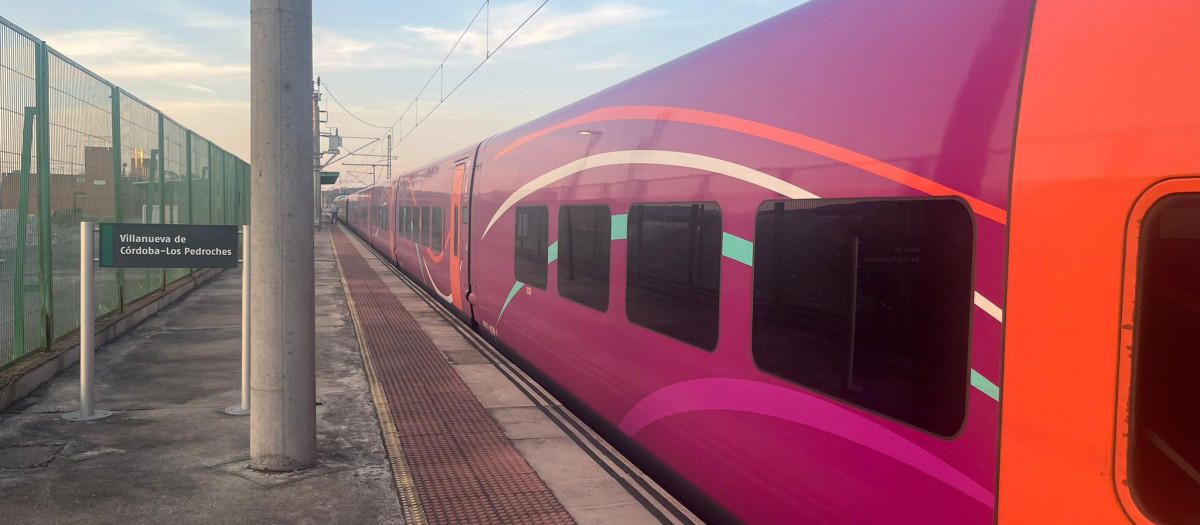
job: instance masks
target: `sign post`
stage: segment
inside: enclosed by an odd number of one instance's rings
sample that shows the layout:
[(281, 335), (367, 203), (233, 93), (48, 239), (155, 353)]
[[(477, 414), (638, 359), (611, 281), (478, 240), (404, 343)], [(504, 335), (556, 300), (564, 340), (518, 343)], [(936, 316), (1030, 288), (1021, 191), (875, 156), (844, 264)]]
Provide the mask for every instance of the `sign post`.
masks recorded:
[[(63, 419), (70, 421), (89, 421), (110, 416), (112, 412), (94, 409), (94, 367), (96, 302), (95, 297), (95, 263), (99, 262), (101, 268), (237, 268), (238, 227), (231, 225), (192, 225), (104, 223), (80, 222), (80, 411), (61, 415)], [(248, 414), (249, 340), (248, 279), (243, 277), (243, 372), (242, 407)], [(98, 259), (95, 247), (95, 234), (98, 230), (100, 239)], [(247, 244), (247, 267), (249, 261)]]
[(250, 345), (250, 295), (251, 291), (250, 270), (251, 261), (250, 238), (250, 225), (242, 225), (242, 234), (243, 257), (242, 266), (242, 309), (241, 344), (242, 348), (241, 387), (241, 397), (240, 404), (227, 407), (224, 412), (230, 415), (248, 415), (250, 411), (250, 376), (251, 372)]
[(90, 421), (111, 416), (113, 412), (102, 410), (95, 410), (93, 397), (94, 391), (93, 373), (94, 361), (94, 325), (96, 306), (94, 294), (94, 250), (96, 223), (90, 222), (80, 222), (80, 266), (81, 270), (80, 289), (80, 411), (62, 414), (63, 419), (70, 421)]

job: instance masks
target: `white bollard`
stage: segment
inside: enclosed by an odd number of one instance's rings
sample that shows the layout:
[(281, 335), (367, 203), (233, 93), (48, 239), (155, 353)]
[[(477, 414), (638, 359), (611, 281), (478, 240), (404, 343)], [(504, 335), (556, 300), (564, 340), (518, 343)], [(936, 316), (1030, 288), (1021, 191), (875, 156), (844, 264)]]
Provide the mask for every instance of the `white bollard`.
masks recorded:
[(242, 248), (243, 252), (242, 265), (242, 287), (241, 338), (242, 361), (241, 372), (241, 400), (239, 405), (230, 406), (223, 411), (227, 414), (234, 415), (248, 415), (250, 411), (250, 382), (251, 366), (250, 343), (250, 295), (251, 291), (250, 268), (251, 261), (250, 238), (250, 225), (242, 225)]
[(96, 310), (95, 291), (95, 240), (96, 222), (80, 222), (80, 387), (80, 411), (62, 414), (63, 420), (74, 421), (89, 421), (111, 416), (113, 412), (94, 409), (94, 358), (95, 334), (94, 323)]

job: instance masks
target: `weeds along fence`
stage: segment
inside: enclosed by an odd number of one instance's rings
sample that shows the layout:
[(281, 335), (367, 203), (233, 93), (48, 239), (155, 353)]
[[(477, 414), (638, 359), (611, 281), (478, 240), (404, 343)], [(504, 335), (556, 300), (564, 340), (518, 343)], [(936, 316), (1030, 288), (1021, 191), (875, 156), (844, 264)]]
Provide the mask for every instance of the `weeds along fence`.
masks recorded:
[[(7, 20), (0, 18), (0, 369), (78, 329), (79, 319), (79, 221), (179, 224), (244, 224), (248, 222), (249, 165), (117, 86), (86, 69)], [(99, 317), (120, 310), (192, 273), (191, 269), (97, 269), (96, 290)]]

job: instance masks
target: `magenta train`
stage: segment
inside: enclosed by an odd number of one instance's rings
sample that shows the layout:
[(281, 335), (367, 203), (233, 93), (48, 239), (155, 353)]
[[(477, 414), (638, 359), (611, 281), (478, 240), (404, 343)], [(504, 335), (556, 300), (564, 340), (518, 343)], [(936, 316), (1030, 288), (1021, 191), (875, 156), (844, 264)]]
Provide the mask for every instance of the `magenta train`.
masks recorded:
[(343, 219), (353, 230), (581, 411), (708, 520), (760, 523), (978, 523), (995, 521), (1006, 215), (1019, 79), (1030, 26), (1031, 0), (883, 2), (816, 0), (509, 132), (344, 199)]

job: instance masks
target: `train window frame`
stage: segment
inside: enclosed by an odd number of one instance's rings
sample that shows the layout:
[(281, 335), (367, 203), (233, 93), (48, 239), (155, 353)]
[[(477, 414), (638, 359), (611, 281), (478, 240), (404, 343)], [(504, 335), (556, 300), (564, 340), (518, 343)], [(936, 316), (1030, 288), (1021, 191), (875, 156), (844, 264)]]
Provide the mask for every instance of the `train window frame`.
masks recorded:
[(407, 222), (405, 226), (407, 234), (406, 238), (411, 241), (416, 242), (419, 240), (418, 231), (416, 225), (419, 218), (419, 208), (412, 206), (408, 206), (408, 211)]
[[(607, 313), (611, 306), (612, 300), (612, 208), (606, 203), (577, 203), (558, 206), (558, 228), (556, 242), (558, 246), (556, 285), (559, 297), (602, 313)], [(603, 208), (606, 216), (603, 220), (599, 220), (594, 224), (605, 232), (604, 241), (607, 248), (607, 258), (604, 270), (604, 296), (602, 305), (590, 303), (580, 299), (581, 296), (564, 295), (564, 289), (571, 289), (574, 287), (564, 285), (564, 281), (575, 281), (573, 265), (565, 275), (569, 276), (564, 279), (564, 260), (569, 259), (573, 262), (575, 257), (572, 252), (574, 247), (573, 240), (564, 244), (564, 239), (573, 237), (573, 222), (571, 218), (573, 209), (589, 208), (598, 211)], [(564, 216), (570, 225), (564, 229)], [(569, 267), (572, 263), (566, 263)]]
[(430, 229), (431, 233), (430, 240), (430, 248), (439, 253), (443, 251), (445, 242), (444, 229), (444, 211), (442, 206), (433, 206), (431, 210)]
[(430, 207), (426, 206), (421, 206), (420, 208), (419, 224), (420, 236), (419, 245), (429, 248), (431, 242), (430, 238), (431, 230)]
[[(720, 342), (720, 303), (722, 295), (722, 287), (721, 283), (723, 259), (722, 253), (724, 240), (724, 213), (718, 201), (687, 201), (665, 202), (657, 201), (655, 202), (637, 202), (630, 204), (627, 214), (626, 253), (625, 315), (627, 321), (631, 324), (692, 347), (711, 353), (715, 352)], [(633, 248), (635, 231), (639, 223), (634, 214), (635, 208), (656, 207), (678, 207), (696, 205), (713, 205), (718, 222), (716, 231), (717, 241), (717, 248), (711, 255), (715, 256), (716, 280), (716, 318), (713, 323), (715, 330), (710, 347), (698, 344), (640, 322), (631, 315), (631, 298), (635, 297), (631, 290), (635, 277), (632, 272), (635, 265)], [(703, 239), (697, 249), (703, 255)], [(703, 236), (698, 231), (697, 236)]]
[[(549, 262), (547, 258), (549, 251), (549, 207), (545, 205), (517, 206), (514, 212), (514, 240), (513, 245), (514, 279), (530, 287), (546, 290), (549, 282)], [(538, 248), (537, 252), (525, 260), (534, 262), (533, 264), (521, 262), (520, 252), (523, 239), (533, 239)], [(542, 221), (542, 227), (541, 235), (531, 236), (529, 230), (533, 226), (529, 218), (531, 212), (539, 214)], [(532, 274), (522, 274), (522, 268), (528, 269), (535, 266), (541, 273), (534, 279), (530, 278)]]
[[(750, 347), (751, 359), (756, 369), (762, 373), (799, 387), (813, 394), (871, 414), (945, 441), (952, 441), (958, 438), (966, 426), (969, 415), (970, 382), (973, 354), (973, 326), (975, 277), (978, 231), (973, 210), (964, 199), (954, 196), (948, 197), (928, 196), (924, 197), (895, 197), (832, 199), (769, 199), (762, 202), (755, 210), (755, 221), (751, 312)], [(946, 397), (962, 404), (956, 412), (955, 423), (938, 430), (909, 419), (849, 398), (848, 394), (856, 393), (853, 379), (840, 393), (778, 373), (764, 366), (759, 357), (755, 345), (760, 336), (758, 328), (757, 280), (765, 269), (760, 259), (760, 248), (763, 242), (760, 238), (759, 214), (769, 205), (784, 203), (795, 203), (815, 209), (830, 206), (856, 204), (917, 203), (921, 202), (951, 202), (958, 205), (957, 211), (967, 227), (961, 231), (967, 236), (964, 244), (968, 247), (965, 264), (959, 265), (965, 281), (961, 296), (954, 299), (960, 303), (954, 310), (962, 317), (963, 327), (959, 335), (960, 347), (958, 354), (959, 360), (953, 368), (956, 373), (943, 376), (954, 382), (953, 396)], [(851, 370), (860, 366), (856, 363), (847, 367)], [(941, 221), (934, 221), (935, 226), (941, 226)], [(851, 359), (859, 359), (850, 352)]]
[[(1152, 254), (1151, 242), (1165, 238), (1178, 240), (1182, 237), (1155, 238), (1154, 228), (1159, 225), (1164, 206), (1176, 200), (1200, 201), (1200, 178), (1178, 178), (1165, 180), (1148, 188), (1136, 201), (1129, 215), (1126, 231), (1118, 346), (1114, 350), (1118, 356), (1117, 403), (1112, 480), (1123, 507), (1134, 521), (1173, 525), (1192, 521), (1174, 521), (1178, 516), (1165, 516), (1169, 521), (1163, 521), (1161, 501), (1148, 502), (1140, 492), (1142, 481), (1137, 470), (1143, 467), (1136, 464), (1138, 451), (1137, 441), (1142, 431), (1138, 426), (1142, 417), (1162, 419), (1160, 414), (1138, 416), (1138, 405), (1145, 395), (1139, 396), (1139, 388), (1145, 385), (1157, 386), (1168, 382), (1139, 379), (1139, 363), (1148, 352), (1158, 358), (1170, 352), (1160, 340), (1147, 336), (1146, 332), (1152, 329), (1175, 328), (1155, 317), (1155, 324), (1146, 324), (1146, 311), (1152, 302), (1156, 312), (1162, 312), (1161, 302), (1182, 300), (1176, 295), (1186, 296), (1188, 292), (1178, 285), (1183, 277), (1159, 273), (1151, 280), (1148, 276), (1151, 262), (1158, 265), (1171, 255), (1167, 249)], [(1162, 436), (1161, 428), (1149, 430), (1147, 450), (1155, 450), (1200, 486), (1200, 481), (1182, 465), (1198, 470), (1200, 466), (1184, 457)], [(1176, 406), (1171, 418), (1194, 417), (1194, 414), (1179, 414), (1188, 408)], [(1174, 502), (1191, 500), (1185, 491), (1183, 498), (1175, 498)], [(1162, 366), (1144, 365), (1152, 371), (1160, 371)], [(1170, 294), (1157, 291), (1165, 287), (1172, 289)], [(1191, 514), (1181, 519), (1190, 520), (1199, 514)], [(1167, 510), (1179, 511), (1180, 507), (1171, 508), (1169, 500)], [(1149, 286), (1154, 286), (1155, 294), (1150, 296)], [(1193, 507), (1182, 512), (1200, 512)], [(1200, 430), (1190, 429), (1196, 436), (1200, 436)], [(1186, 311), (1186, 307), (1172, 310), (1176, 312)], [(1199, 203), (1189, 208), (1200, 209)], [(1151, 462), (1147, 469), (1154, 470)]]

